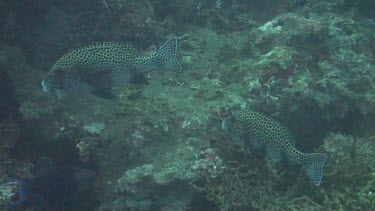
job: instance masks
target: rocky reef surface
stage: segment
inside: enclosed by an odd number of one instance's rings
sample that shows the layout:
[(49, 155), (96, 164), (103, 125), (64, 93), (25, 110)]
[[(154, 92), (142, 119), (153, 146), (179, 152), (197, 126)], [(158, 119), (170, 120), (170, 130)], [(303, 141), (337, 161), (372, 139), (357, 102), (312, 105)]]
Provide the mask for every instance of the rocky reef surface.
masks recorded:
[[(19, 178), (33, 185), (32, 193), (21, 204), (12, 204), (15, 208), (37, 210), (41, 208), (75, 210), (345, 210), (375, 210), (374, 127), (375, 107), (375, 21), (373, 1), (319, 0), (293, 1), (234, 1), (218, 0), (168, 1), (102, 0), (89, 4), (85, 1), (27, 1), (23, 5), (16, 1), (4, 1), (0, 6), (1, 28), (6, 31), (0, 35), (0, 123), (1, 177)], [(69, 50), (96, 41), (110, 40), (130, 42), (147, 53), (173, 35), (180, 36), (178, 57), (184, 69), (178, 73), (156, 71), (146, 74), (149, 85), (130, 85), (116, 89), (118, 96), (115, 100), (105, 100), (89, 94), (69, 95), (58, 97), (43, 92), (40, 83), (53, 62)], [(321, 185), (316, 187), (309, 183), (301, 167), (284, 165), (237, 146), (221, 129), (221, 120), (239, 109), (256, 109), (285, 124), (295, 134), (297, 148), (305, 152), (326, 152), (329, 157)], [(59, 183), (51, 178), (66, 182), (55, 191), (46, 188)], [(0, 192), (4, 193), (6, 182), (0, 182)], [(48, 178), (49, 183), (39, 183), (40, 178)]]

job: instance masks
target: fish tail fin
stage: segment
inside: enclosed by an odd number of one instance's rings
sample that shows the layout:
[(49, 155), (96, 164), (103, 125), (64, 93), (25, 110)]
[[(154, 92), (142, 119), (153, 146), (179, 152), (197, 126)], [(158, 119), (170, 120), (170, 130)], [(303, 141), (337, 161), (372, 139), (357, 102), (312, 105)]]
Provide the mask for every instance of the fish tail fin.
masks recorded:
[(323, 172), (323, 168), (327, 159), (327, 155), (323, 153), (304, 153), (301, 160), (300, 161), (303, 166), (304, 167), (309, 178), (313, 183), (314, 185), (319, 186), (322, 180)]
[(159, 67), (166, 71), (181, 71), (182, 69), (181, 65), (177, 59), (176, 60), (176, 56), (178, 48), (178, 37), (174, 37), (170, 39), (158, 49), (154, 56)]

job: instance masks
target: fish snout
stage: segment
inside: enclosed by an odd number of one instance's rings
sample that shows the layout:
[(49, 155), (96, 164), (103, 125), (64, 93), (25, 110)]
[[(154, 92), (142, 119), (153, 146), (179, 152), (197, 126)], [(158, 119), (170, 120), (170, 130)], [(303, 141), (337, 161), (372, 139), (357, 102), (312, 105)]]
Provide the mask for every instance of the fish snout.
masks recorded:
[(43, 80), (41, 84), (42, 84), (43, 91), (48, 93), (51, 94), (57, 94), (59, 90), (58, 91), (57, 86), (54, 86), (46, 81), (47, 80), (46, 78), (44, 79)]
[(224, 119), (222, 122), (221, 127), (224, 131), (224, 132), (228, 134), (228, 124), (227, 119)]

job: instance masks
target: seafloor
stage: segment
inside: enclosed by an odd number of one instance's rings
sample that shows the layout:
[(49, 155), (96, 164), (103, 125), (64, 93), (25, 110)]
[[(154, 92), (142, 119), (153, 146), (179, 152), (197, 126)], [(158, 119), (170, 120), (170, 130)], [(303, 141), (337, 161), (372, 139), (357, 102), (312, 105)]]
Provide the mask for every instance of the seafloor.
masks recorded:
[[(369, 0), (147, 0), (0, 0), (0, 151), (0, 205), (11, 210), (289, 210), (375, 210), (375, 0)], [(123, 41), (131, 43), (143, 52), (151, 52), (172, 36), (180, 36), (177, 58), (182, 64), (182, 72), (153, 71), (145, 75), (149, 85), (130, 85), (116, 89), (117, 98), (109, 101), (83, 92), (59, 97), (43, 92), (40, 82), (56, 60), (72, 49), (99, 41)], [(297, 141), (296, 147), (303, 152), (323, 152), (329, 154), (322, 183), (318, 188), (309, 182), (302, 167), (278, 163), (237, 145), (221, 129), (221, 121), (232, 112), (244, 109), (258, 110), (279, 121), (291, 129)], [(5, 201), (5, 185), (10, 178), (24, 181), (27, 188), (24, 199), (16, 203)]]

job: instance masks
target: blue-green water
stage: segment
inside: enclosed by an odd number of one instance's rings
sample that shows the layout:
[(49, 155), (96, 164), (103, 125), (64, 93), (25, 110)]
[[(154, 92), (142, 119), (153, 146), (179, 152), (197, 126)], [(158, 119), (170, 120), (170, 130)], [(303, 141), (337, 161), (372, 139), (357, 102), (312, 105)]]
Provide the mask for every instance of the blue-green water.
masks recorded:
[[(0, 0), (0, 210), (192, 210), (375, 210), (375, 131), (373, 127), (375, 118), (375, 1), (317, 0), (193, 0), (189, 1), (153, 0), (50, 0), (22, 1)], [(252, 116), (250, 110), (259, 112), (262, 116)]]

